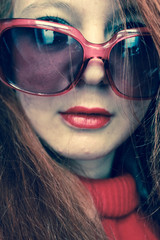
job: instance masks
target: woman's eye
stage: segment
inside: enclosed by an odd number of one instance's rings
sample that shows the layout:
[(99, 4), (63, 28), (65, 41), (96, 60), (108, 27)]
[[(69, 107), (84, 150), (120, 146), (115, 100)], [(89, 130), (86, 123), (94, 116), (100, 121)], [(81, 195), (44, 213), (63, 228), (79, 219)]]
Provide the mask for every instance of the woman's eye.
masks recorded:
[(127, 53), (130, 57), (131, 57), (139, 54), (140, 52), (140, 39), (137, 35), (137, 37), (133, 37), (129, 38), (124, 41), (123, 50), (123, 54), (124, 56), (122, 57), (125, 57)]
[(61, 46), (65, 45), (69, 43), (69, 37), (67, 35), (57, 32), (49, 30), (43, 29), (36, 29), (35, 31), (35, 35), (37, 44), (42, 46), (49, 45), (61, 45)]
[(36, 34), (38, 39), (37, 39), (42, 45), (53, 44), (55, 38), (54, 33), (54, 32), (49, 30), (45, 30), (41, 29), (43, 30), (37, 30), (37, 34)]
[[(71, 38), (68, 36), (62, 33), (56, 32), (51, 30), (43, 29), (35, 29), (35, 33), (34, 33), (37, 45), (42, 46), (49, 46), (53, 45), (58, 47), (58, 45), (62, 47), (62, 48), (69, 44), (71, 42)], [(60, 24), (70, 25), (66, 20), (56, 17), (50, 16), (46, 16), (44, 17), (38, 18), (39, 20), (43, 20), (51, 22), (62, 23)]]

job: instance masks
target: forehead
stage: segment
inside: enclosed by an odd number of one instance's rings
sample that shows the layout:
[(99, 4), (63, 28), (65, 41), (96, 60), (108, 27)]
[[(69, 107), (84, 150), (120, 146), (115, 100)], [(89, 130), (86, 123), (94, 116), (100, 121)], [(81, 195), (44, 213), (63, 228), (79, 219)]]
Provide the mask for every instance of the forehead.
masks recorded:
[(30, 17), (30, 15), (34, 14), (39, 15), (37, 14), (41, 14), (41, 12), (45, 13), (48, 9), (53, 10), (63, 11), (69, 14), (77, 13), (79, 15), (83, 16), (87, 14), (88, 15), (92, 15), (95, 17), (110, 15), (118, 8), (118, 5), (116, 4), (117, 0), (63, 0), (59, 1), (53, 0), (15, 0), (14, 9), (14, 16), (17, 17)]

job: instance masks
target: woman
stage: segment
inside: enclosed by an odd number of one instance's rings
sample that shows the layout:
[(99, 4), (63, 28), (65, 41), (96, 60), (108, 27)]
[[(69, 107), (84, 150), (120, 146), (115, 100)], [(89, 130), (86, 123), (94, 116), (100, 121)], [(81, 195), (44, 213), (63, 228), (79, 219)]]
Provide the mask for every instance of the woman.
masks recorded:
[[(119, 2), (109, 0), (97, 1), (81, 0), (60, 1), (16, 0), (11, 4), (1, 1), (2, 18), (6, 18), (8, 10), (9, 18), (17, 20), (1, 21), (0, 55), (1, 77), (1, 157), (1, 239), (125, 239), (158, 239), (158, 184), (159, 180), (154, 171), (159, 168), (155, 164), (158, 158), (158, 141), (155, 135), (158, 124), (158, 111), (159, 63), (159, 39), (158, 10), (160, 5), (157, 0), (153, 2), (137, 1), (123, 1)], [(155, 147), (150, 141), (155, 138)], [(152, 175), (148, 173), (151, 165)]]

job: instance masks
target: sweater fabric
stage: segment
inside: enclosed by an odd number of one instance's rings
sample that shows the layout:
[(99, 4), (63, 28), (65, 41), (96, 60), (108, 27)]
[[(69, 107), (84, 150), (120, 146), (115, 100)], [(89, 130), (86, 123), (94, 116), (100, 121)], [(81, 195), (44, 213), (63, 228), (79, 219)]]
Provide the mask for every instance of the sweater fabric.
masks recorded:
[(158, 238), (158, 229), (156, 231), (153, 225), (147, 221), (147, 218), (138, 211), (139, 199), (137, 191), (135, 182), (132, 176), (128, 174), (126, 175), (109, 179), (89, 179), (81, 178), (82, 182), (89, 191), (92, 196), (98, 213), (99, 213), (104, 229), (109, 240), (160, 240), (160, 234)]

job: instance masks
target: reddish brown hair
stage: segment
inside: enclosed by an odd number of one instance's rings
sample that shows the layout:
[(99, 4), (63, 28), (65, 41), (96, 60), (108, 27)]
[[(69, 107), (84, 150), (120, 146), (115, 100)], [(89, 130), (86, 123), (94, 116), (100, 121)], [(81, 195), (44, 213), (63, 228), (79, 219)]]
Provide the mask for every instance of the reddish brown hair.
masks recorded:
[[(159, 90), (156, 98), (154, 102), (155, 106), (155, 111), (152, 120), (151, 128), (152, 136), (150, 136), (151, 148), (151, 152), (147, 162), (149, 169), (149, 173), (152, 184), (151, 183), (152, 188), (151, 188), (149, 197), (148, 198), (148, 204), (150, 209), (150, 213), (151, 215), (155, 215), (155, 218), (158, 219), (158, 224), (160, 221), (160, 207), (159, 209), (160, 203), (160, 92)], [(157, 48), (160, 57), (160, 1), (158, 0), (136, 0), (138, 4), (139, 8), (144, 19), (145, 23), (149, 29), (154, 41)]]
[[(11, 240), (16, 239), (21, 240), (28, 239), (47, 240), (56, 239), (63, 240), (61, 239), (87, 240), (106, 239), (106, 237), (91, 199), (89, 195), (76, 177), (60, 166), (48, 156), (28, 122), (22, 109), (13, 91), (0, 84), (0, 183), (0, 201), (1, 231), (2, 239)], [(156, 195), (160, 196), (160, 174), (159, 127), (159, 113), (160, 109), (159, 100), (159, 95), (157, 95), (156, 108), (152, 123), (153, 128), (152, 133), (153, 140), (152, 153), (148, 161), (150, 171), (153, 181), (153, 187), (150, 196), (153, 203)], [(158, 52), (160, 52), (160, 28), (158, 19), (160, 15), (160, 4), (158, 0), (137, 0), (138, 7), (144, 18), (146, 24), (149, 28), (155, 42)], [(0, 5), (0, 17), (6, 17), (11, 11), (11, 0), (1, 0)]]

